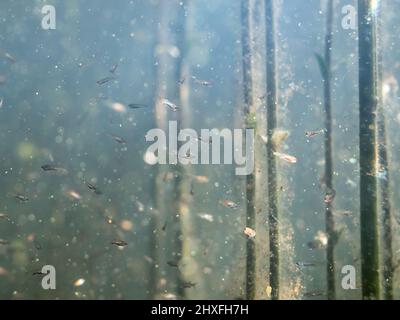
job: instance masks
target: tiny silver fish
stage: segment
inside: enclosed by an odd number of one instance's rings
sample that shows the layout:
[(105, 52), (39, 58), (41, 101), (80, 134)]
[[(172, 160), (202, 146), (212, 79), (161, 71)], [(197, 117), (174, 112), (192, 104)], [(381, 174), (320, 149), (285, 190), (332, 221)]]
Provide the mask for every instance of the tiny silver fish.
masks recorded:
[(118, 67), (118, 63), (117, 63), (113, 65), (109, 71), (110, 73), (114, 74), (116, 71)]
[(103, 193), (94, 185), (88, 182), (86, 183), (88, 188), (93, 191), (94, 191), (95, 194), (100, 195)]
[(316, 263), (312, 262), (297, 262), (295, 263), (297, 267), (301, 268), (308, 267), (315, 267), (316, 265)]
[(21, 194), (17, 194), (16, 193), (15, 198), (22, 202), (26, 202), (29, 201), (29, 198)]
[(212, 83), (210, 81), (197, 79), (196, 77), (192, 77), (195, 83), (199, 85), (207, 87), (211, 87), (212, 85)]
[(319, 129), (321, 130), (307, 131), (306, 130), (305, 134), (307, 138), (312, 138), (325, 132), (325, 130), (323, 129)]
[(136, 109), (145, 108), (148, 106), (144, 104), (140, 104), (132, 103), (127, 105), (129, 106), (128, 107), (131, 109)]
[(167, 263), (170, 267), (179, 268), (179, 262), (173, 261), (167, 261)]
[(163, 99), (162, 98), (161, 103), (169, 108), (173, 111), (176, 112), (179, 108), (178, 106), (167, 99)]
[(181, 288), (184, 288), (185, 289), (194, 287), (198, 284), (189, 281), (188, 282), (184, 282), (181, 284)]
[(128, 243), (122, 240), (115, 240), (110, 243), (119, 247), (124, 247), (128, 245)]
[(320, 296), (324, 295), (324, 292), (320, 291), (310, 291), (303, 294), (304, 297), (313, 297)]
[(112, 135), (111, 133), (111, 137), (117, 142), (121, 144), (125, 144), (126, 142), (127, 141), (123, 138), (119, 136), (115, 135)]
[(10, 54), (7, 52), (6, 51), (3, 55), (5, 59), (9, 61), (9, 62), (13, 64), (16, 63), (16, 59)]
[(234, 202), (230, 200), (226, 200), (222, 199), (221, 198), (220, 203), (226, 207), (230, 208), (231, 209), (236, 209), (240, 206)]
[(0, 245), (8, 245), (9, 243), (9, 241), (2, 239), (0, 239)]
[(46, 165), (42, 165), (41, 167), (43, 171), (54, 171), (66, 174), (68, 171), (64, 168), (57, 166), (49, 164), (44, 164)]
[(102, 85), (110, 81), (115, 80), (115, 77), (106, 77), (104, 78), (103, 78), (95, 82), (99, 85)]

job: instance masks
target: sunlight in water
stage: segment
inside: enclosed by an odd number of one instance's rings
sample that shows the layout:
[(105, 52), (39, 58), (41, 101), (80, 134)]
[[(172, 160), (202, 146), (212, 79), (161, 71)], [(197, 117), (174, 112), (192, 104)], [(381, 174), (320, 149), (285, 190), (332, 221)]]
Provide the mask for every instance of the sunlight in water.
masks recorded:
[(379, 11), (381, 3), (381, 0), (372, 0), (371, 3), (371, 11), (374, 16), (376, 16)]

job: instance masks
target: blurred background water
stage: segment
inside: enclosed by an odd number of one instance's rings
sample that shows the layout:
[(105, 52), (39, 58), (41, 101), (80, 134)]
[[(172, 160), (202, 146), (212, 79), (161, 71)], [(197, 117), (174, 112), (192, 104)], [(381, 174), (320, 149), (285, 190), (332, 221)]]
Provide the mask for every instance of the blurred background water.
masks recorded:
[[(0, 221), (0, 299), (128, 299), (179, 298), (226, 299), (245, 298), (246, 256), (246, 218), (245, 177), (235, 176), (233, 165), (193, 165), (190, 169), (193, 191), (184, 201), (191, 216), (190, 227), (182, 237), (176, 206), (179, 192), (174, 166), (156, 167), (145, 162), (144, 156), (149, 143), (144, 140), (147, 131), (158, 126), (154, 109), (160, 87), (165, 89), (166, 98), (180, 105), (180, 81), (186, 82), (190, 98), (189, 124), (192, 129), (241, 128), (243, 101), (241, 17), (240, 0), (191, 1), (135, 0), (114, 1), (98, 0), (41, 1), (3, 0), (0, 4), (0, 97), (3, 101), (0, 110), (0, 211), (3, 215)], [(276, 0), (276, 25), (278, 77), (278, 127), (289, 134), (282, 151), (297, 157), (297, 164), (278, 163), (281, 237), (281, 299), (326, 299), (325, 217), (324, 193), (320, 186), (324, 171), (323, 134), (308, 139), (303, 132), (323, 128), (323, 84), (315, 53), (323, 53), (327, 1), (313, 0), (306, 1)], [(334, 9), (332, 62), (333, 68), (332, 91), (334, 184), (335, 188), (334, 217), (340, 236), (335, 249), (337, 299), (360, 299), (360, 264), (358, 98), (358, 53), (357, 30), (342, 29), (342, 8), (346, 5), (357, 7), (356, 1), (337, 0)], [(394, 219), (400, 199), (395, 187), (400, 178), (398, 152), (400, 116), (398, 109), (399, 46), (396, 13), (400, 8), (400, 1), (386, 1), (381, 9), (382, 63), (391, 169), (391, 197)], [(261, 194), (256, 237), (257, 263), (257, 299), (269, 299), (268, 268), (268, 229), (266, 197)], [(261, 41), (254, 58), (263, 61), (263, 1), (255, 1), (256, 41)], [(33, 275), (45, 265), (53, 265), (57, 272), (57, 290), (42, 290), (41, 276)], [(342, 290), (340, 268), (345, 265), (354, 265), (357, 271), (357, 290)], [(57, 26), (55, 30), (43, 30), (41, 9), (45, 4), (55, 5)], [(261, 93), (256, 103), (264, 110), (265, 77), (261, 74), (256, 86)], [(399, 226), (393, 218), (393, 259), (397, 261)], [(183, 57), (189, 71), (186, 80), (175, 74)], [(184, 241), (188, 238), (187, 261), (181, 260), (179, 243)], [(185, 6), (185, 35), (183, 39), (179, 10)], [(236, 210), (223, 205), (223, 199), (239, 204)], [(40, 167), (47, 164), (57, 167), (55, 171), (45, 171)], [(176, 120), (178, 114), (168, 111), (165, 119)], [(131, 103), (144, 104), (145, 108), (135, 109), (127, 107)], [(128, 244), (122, 248), (111, 243), (121, 239)], [(394, 277), (395, 298), (399, 296), (398, 279)], [(95, 82), (106, 77), (115, 78), (101, 85)], [(201, 85), (196, 79), (206, 80), (213, 85)], [(266, 189), (266, 181), (261, 179), (259, 190)], [(155, 181), (161, 172), (162, 178), (157, 187)], [(155, 193), (163, 193), (161, 203)], [(300, 263), (313, 263), (303, 268)], [(179, 281), (181, 272), (186, 282)]]

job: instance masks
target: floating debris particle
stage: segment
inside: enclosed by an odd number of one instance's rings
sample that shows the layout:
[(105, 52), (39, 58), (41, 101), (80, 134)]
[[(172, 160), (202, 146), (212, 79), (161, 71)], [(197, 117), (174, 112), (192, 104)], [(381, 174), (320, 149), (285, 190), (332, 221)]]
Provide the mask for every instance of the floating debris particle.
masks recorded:
[(75, 287), (79, 287), (83, 285), (84, 285), (85, 281), (86, 283), (85, 279), (81, 278), (80, 278), (76, 280), (75, 280), (73, 284)]
[(38, 275), (43, 276), (47, 275), (47, 273), (43, 273), (42, 271), (36, 271), (32, 273), (33, 276)]
[(293, 164), (297, 163), (297, 158), (293, 156), (278, 152), (274, 152), (273, 154), (277, 157), (289, 163)]
[(206, 176), (194, 176), (194, 180), (195, 182), (200, 184), (204, 184), (209, 182), (209, 178)]
[(349, 217), (353, 215), (352, 211), (348, 210), (337, 210), (334, 212), (337, 216), (338, 215), (346, 217)]
[(162, 227), (161, 230), (164, 231), (166, 230), (168, 224), (167, 220)]
[(117, 102), (111, 102), (109, 105), (110, 108), (114, 111), (120, 113), (124, 113), (126, 112), (126, 108), (124, 104)]
[(230, 200), (225, 200), (223, 199), (219, 201), (222, 205), (231, 209), (236, 209), (240, 206), (234, 202)]
[(128, 243), (122, 240), (114, 240), (110, 243), (119, 247), (124, 247), (128, 245)]
[(95, 82), (99, 85), (102, 85), (116, 79), (115, 77), (107, 77), (103, 78)]
[(177, 300), (177, 296), (174, 294), (170, 293), (166, 292), (168, 293), (163, 293), (161, 296), (162, 299), (169, 300)]
[(349, 161), (350, 164), (356, 164), (357, 163), (357, 159), (355, 158), (350, 158)]
[(198, 215), (200, 218), (209, 222), (213, 222), (214, 221), (214, 217), (210, 214), (206, 213), (199, 213)]
[(81, 200), (82, 198), (80, 194), (74, 190), (69, 190), (68, 189), (67, 194), (71, 199), (77, 200)]
[(324, 202), (327, 204), (328, 204), (332, 203), (335, 198), (336, 194), (336, 190), (334, 189), (328, 189), (324, 198)]
[(9, 273), (4, 267), (0, 266), (0, 276), (7, 276)]
[(119, 225), (120, 225), (121, 229), (125, 231), (129, 231), (133, 229), (133, 223), (129, 220), (122, 220)]
[(312, 138), (317, 136), (325, 132), (325, 130), (323, 129), (319, 129), (321, 130), (310, 131), (306, 131), (305, 134), (307, 138)]
[(152, 258), (146, 255), (144, 256), (145, 262), (146, 260), (149, 264), (153, 264), (153, 262), (154, 262)]
[(143, 203), (138, 200), (136, 200), (135, 203), (136, 207), (139, 212), (144, 212), (145, 207)]
[(106, 217), (106, 220), (107, 224), (111, 224), (109, 225), (114, 224), (114, 222), (112, 218), (113, 217)]
[(357, 187), (357, 183), (352, 180), (348, 178), (346, 180), (346, 185), (350, 185), (349, 186), (354, 188)]
[(259, 136), (265, 145), (266, 144), (268, 143), (268, 137), (264, 135), (260, 134), (259, 135)]
[(275, 150), (279, 150), (282, 146), (285, 141), (286, 141), (290, 134), (289, 131), (280, 129), (275, 129), (273, 132), (271, 139), (272, 144)]
[(318, 230), (316, 237), (315, 235), (314, 240), (319, 241), (320, 241), (323, 246), (326, 246), (328, 243), (328, 237), (326, 233), (320, 230), (319, 232)]
[(254, 238), (256, 235), (256, 231), (253, 229), (249, 227), (246, 227), (243, 232), (244, 232), (245, 235), (249, 238)]
[(271, 286), (267, 286), (265, 290), (267, 297), (271, 297), (272, 291), (272, 287)]
[(328, 238), (326, 233), (320, 230), (321, 231), (318, 231), (313, 240), (307, 243), (307, 246), (312, 250), (317, 250), (322, 249), (326, 247), (328, 243)]
[(165, 182), (168, 182), (173, 180), (176, 176), (174, 172), (168, 171), (169, 172), (165, 172), (163, 176), (163, 179), (161, 179)]

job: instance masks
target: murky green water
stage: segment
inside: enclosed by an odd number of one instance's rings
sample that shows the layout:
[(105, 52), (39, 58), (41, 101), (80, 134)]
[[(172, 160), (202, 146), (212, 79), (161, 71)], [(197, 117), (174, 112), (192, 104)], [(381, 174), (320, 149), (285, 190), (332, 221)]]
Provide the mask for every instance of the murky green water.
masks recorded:
[[(276, 71), (276, 126), (268, 133), (270, 90), (266, 53), (265, 0), (168, 1), (159, 0), (141, 1), (42, 1), (2, 0), (0, 9), (0, 299), (246, 299), (270, 299), (277, 288), (271, 286), (271, 225), (278, 231), (279, 269), (279, 298), (284, 299), (328, 299), (327, 248), (333, 246), (335, 297), (339, 299), (360, 299), (362, 295), (362, 270), (360, 208), (360, 175), (376, 187), (376, 225), (378, 246), (376, 251), (382, 298), (387, 289), (388, 261), (392, 261), (394, 298), (398, 298), (398, 210), (400, 199), (396, 187), (400, 178), (398, 145), (400, 120), (398, 90), (400, 44), (398, 38), (399, 24), (395, 14), (400, 8), (398, 1), (373, 1), (370, 17), (377, 35), (374, 55), (376, 59), (377, 124), (370, 131), (376, 133), (375, 171), (360, 173), (359, 39), (356, 1), (334, 0), (332, 23), (331, 64), (326, 66), (327, 1), (273, 0)], [(251, 175), (239, 175), (235, 169), (242, 167), (235, 152), (246, 142), (237, 140), (245, 127), (253, 129), (255, 162)], [(154, 128), (164, 129), (168, 149), (152, 152), (148, 149), (155, 141), (145, 141)], [(330, 67), (331, 131), (327, 129), (324, 92), (324, 69)], [(193, 149), (172, 150), (179, 130), (189, 128)], [(327, 184), (325, 140), (329, 136), (332, 140), (332, 186)], [(230, 139), (219, 145), (219, 138), (201, 136), (201, 130), (224, 130)], [(152, 165), (164, 151), (168, 153), (167, 164)], [(272, 193), (270, 165), (276, 162), (274, 189)], [(327, 208), (334, 224), (333, 230), (326, 229)], [(271, 193), (277, 195), (276, 209), (270, 209)], [(207, 151), (217, 160), (201, 163)], [(243, 8), (249, 8), (249, 25), (245, 23)], [(382, 145), (387, 152), (387, 164), (382, 157)], [(166, 130), (175, 122), (178, 131)], [(249, 38), (250, 51), (242, 50)], [(381, 136), (383, 123), (387, 137)], [(248, 296), (252, 282), (253, 295)], [(391, 233), (385, 240), (389, 225)]]

